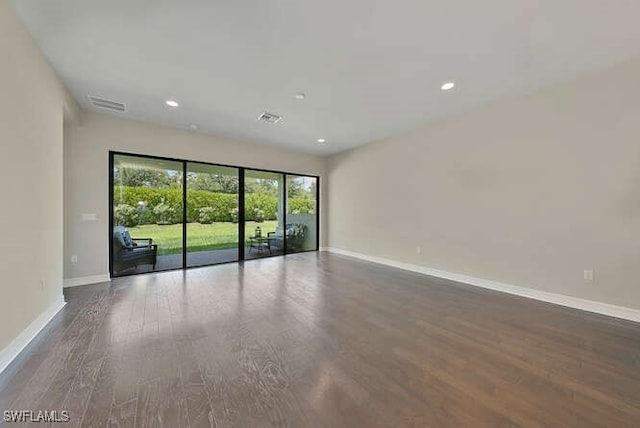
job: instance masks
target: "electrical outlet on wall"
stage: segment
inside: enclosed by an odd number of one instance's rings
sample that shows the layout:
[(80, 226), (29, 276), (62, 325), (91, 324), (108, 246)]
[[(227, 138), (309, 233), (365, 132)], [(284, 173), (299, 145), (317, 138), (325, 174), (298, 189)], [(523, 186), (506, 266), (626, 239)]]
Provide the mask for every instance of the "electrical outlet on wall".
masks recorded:
[(416, 247), (416, 252), (417, 254), (421, 254), (422, 252), (422, 250), (420, 246)]
[(594, 279), (594, 271), (590, 269), (586, 270), (584, 270), (583, 276), (584, 280), (589, 281), (593, 281)]
[(71, 258), (71, 263), (77, 263), (78, 261), (78, 256), (76, 255), (72, 255)]

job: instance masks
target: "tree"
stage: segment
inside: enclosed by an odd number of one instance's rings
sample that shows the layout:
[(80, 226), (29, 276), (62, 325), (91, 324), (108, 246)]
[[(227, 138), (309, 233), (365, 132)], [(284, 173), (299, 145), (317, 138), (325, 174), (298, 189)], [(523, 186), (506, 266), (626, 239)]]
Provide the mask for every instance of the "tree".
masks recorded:
[(182, 175), (180, 174), (176, 174), (172, 177), (170, 177), (166, 170), (162, 170), (138, 168), (119, 167), (115, 169), (114, 176), (114, 181), (119, 185), (135, 187), (151, 187), (158, 188), (171, 186), (177, 179), (176, 175)]
[(317, 195), (317, 179), (313, 179), (310, 186), (309, 191), (309, 197), (312, 199), (316, 199)]
[(230, 194), (234, 194), (239, 192), (239, 180), (237, 176), (221, 175), (215, 175), (215, 179), (218, 183), (220, 192)]
[(317, 187), (316, 183), (316, 179), (313, 179), (305, 177), (301, 177), (297, 178), (291, 178), (288, 183), (288, 187), (287, 194), (289, 198), (295, 198), (316, 199), (316, 191)]
[(188, 173), (187, 178), (187, 185), (190, 190), (200, 190), (223, 193), (230, 194), (238, 193), (239, 185), (239, 181), (237, 176), (233, 176), (220, 174)]
[(288, 198), (296, 198), (305, 197), (306, 192), (304, 188), (304, 184), (301, 180), (295, 179), (290, 179), (288, 185), (287, 194)]
[(273, 179), (251, 178), (246, 179), (245, 187), (246, 193), (257, 193), (269, 196), (278, 196), (278, 180)]

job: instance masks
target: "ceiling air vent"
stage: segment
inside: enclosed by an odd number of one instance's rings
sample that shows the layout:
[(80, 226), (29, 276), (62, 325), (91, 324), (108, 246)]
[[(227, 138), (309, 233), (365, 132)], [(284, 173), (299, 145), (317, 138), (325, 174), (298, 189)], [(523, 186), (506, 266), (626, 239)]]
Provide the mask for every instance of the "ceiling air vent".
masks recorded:
[(282, 119), (282, 117), (278, 115), (266, 112), (263, 112), (258, 118), (258, 120), (267, 122), (273, 124), (277, 123), (278, 122)]
[(125, 112), (126, 108), (125, 104), (90, 95), (89, 98), (93, 106), (96, 107), (113, 111), (121, 112)]

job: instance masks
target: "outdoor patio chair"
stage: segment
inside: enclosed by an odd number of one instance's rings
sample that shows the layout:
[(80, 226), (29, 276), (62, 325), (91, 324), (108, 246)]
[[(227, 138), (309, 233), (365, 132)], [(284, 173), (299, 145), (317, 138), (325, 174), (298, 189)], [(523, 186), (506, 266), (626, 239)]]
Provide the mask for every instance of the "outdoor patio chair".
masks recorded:
[[(292, 223), (288, 223), (286, 226), (286, 246), (288, 252), (295, 252), (299, 250), (302, 243), (307, 229), (304, 224)], [(275, 232), (269, 232), (267, 233), (270, 249), (283, 250), (283, 245), (284, 241), (281, 227), (277, 227)]]
[(113, 236), (114, 270), (117, 272), (133, 268), (134, 270), (138, 265), (147, 264), (152, 264), (155, 271), (157, 260), (157, 244), (153, 244), (152, 238), (132, 238), (127, 230), (124, 226), (115, 226)]

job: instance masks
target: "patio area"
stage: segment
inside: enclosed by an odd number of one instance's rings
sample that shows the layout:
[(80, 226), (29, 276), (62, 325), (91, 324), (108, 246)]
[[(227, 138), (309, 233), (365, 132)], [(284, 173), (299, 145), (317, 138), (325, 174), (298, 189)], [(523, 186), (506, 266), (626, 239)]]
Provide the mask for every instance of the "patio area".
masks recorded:
[[(187, 267), (203, 266), (238, 261), (238, 251), (235, 247), (230, 249), (224, 249), (204, 251), (191, 252), (187, 254)], [(182, 268), (182, 254), (178, 253), (179, 254), (163, 255), (158, 256), (155, 271), (158, 271)], [(282, 255), (283, 251), (279, 249), (263, 247), (253, 247), (245, 246), (245, 260), (247, 260), (271, 256)], [(154, 271), (151, 265), (146, 264), (122, 273), (126, 274), (135, 273), (145, 273)]]

